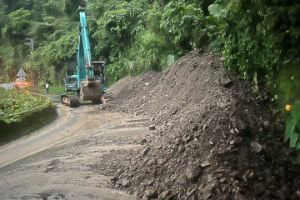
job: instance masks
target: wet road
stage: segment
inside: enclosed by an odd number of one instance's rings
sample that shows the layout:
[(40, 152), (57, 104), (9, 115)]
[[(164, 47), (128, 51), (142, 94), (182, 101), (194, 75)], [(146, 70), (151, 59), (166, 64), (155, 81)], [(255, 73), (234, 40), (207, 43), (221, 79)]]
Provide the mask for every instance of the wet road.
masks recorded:
[(121, 191), (111, 189), (110, 182), (110, 177), (105, 176), (102, 171), (94, 170), (99, 168), (102, 164), (111, 162), (114, 158), (109, 155), (111, 151), (131, 149), (141, 150), (142, 146), (135, 142), (148, 133), (147, 119), (139, 119), (115, 113), (103, 112), (100, 105), (84, 105), (77, 108), (72, 108), (62, 105), (58, 105), (58, 119), (40, 130), (0, 147), (0, 199), (73, 199), (83, 200), (87, 199), (112, 200), (130, 200), (135, 198)]
[(42, 129), (32, 134), (19, 139), (2, 146), (0, 146), (0, 168), (6, 165), (11, 163), (42, 150), (47, 148), (60, 142), (67, 138), (71, 137), (73, 133), (64, 130), (71, 124), (75, 123), (76, 119), (76, 115), (71, 115), (71, 112), (69, 108), (63, 106), (59, 106), (58, 113), (58, 119), (53, 122)]

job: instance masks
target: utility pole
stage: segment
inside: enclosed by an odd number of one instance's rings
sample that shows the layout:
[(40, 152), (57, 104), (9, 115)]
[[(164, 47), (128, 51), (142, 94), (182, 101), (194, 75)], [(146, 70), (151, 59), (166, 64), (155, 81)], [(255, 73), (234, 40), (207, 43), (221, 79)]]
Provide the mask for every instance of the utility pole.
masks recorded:
[(29, 46), (33, 52), (34, 49), (34, 39), (32, 38), (25, 38), (25, 44)]

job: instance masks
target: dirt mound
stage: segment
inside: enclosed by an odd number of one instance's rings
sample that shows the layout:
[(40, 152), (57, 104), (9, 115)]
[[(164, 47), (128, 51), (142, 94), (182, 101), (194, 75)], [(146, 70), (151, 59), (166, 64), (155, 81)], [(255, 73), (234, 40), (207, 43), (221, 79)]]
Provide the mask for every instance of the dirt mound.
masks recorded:
[(292, 153), (283, 142), (283, 122), (271, 116), (266, 106), (262, 104), (262, 96), (253, 92), (250, 85), (245, 81), (227, 72), (222, 65), (218, 57), (211, 53), (207, 54), (201, 54), (194, 52), (180, 59), (163, 73), (149, 72), (137, 77), (122, 80), (111, 87), (115, 100), (103, 107), (106, 109), (132, 113), (136, 115), (146, 115), (151, 117), (152, 128), (157, 127), (150, 139), (142, 141), (145, 146), (141, 152), (133, 152), (119, 159), (120, 168), (113, 179), (114, 186), (127, 189), (141, 198), (150, 199), (252, 199), (295, 199), (300, 198), (300, 182), (299, 171), (291, 158)]
[(113, 95), (115, 96), (120, 94), (122, 90), (123, 92), (125, 88), (123, 87), (127, 86), (128, 87), (134, 78), (130, 76), (129, 76), (127, 77), (126, 77), (122, 79), (117, 82), (112, 86), (108, 89), (108, 92)]

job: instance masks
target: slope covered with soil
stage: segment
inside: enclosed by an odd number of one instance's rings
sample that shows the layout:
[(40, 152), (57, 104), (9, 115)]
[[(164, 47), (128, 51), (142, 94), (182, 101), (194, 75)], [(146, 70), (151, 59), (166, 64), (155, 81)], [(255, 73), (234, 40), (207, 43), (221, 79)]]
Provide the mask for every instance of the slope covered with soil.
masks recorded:
[(194, 52), (181, 58), (165, 71), (160, 73), (154, 72), (149, 72), (136, 77), (128, 77), (119, 81), (109, 89), (115, 99), (106, 105), (104, 109), (130, 113), (137, 115), (148, 115), (151, 119), (151, 128), (155, 128), (150, 137), (141, 141), (145, 146), (143, 151), (130, 153), (126, 156), (118, 156), (118, 170), (112, 180), (114, 186), (136, 194), (138, 198), (151, 199), (281, 199), (300, 199), (300, 183), (299, 170), (292, 158), (293, 152), (287, 148), (283, 141), (284, 126), (282, 121), (269, 114), (268, 106), (264, 105), (260, 94), (254, 93), (249, 83), (225, 70), (222, 63), (218, 57), (211, 53), (204, 53)]

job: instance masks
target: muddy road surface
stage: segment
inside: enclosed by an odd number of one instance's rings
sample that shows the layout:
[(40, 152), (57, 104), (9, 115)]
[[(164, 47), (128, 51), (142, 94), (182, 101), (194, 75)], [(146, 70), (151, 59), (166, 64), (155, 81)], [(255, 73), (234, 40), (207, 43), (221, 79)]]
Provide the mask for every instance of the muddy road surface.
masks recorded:
[(5, 145), (0, 147), (0, 199), (78, 199), (123, 200), (127, 200), (134, 199), (134, 197), (116, 189), (112, 189), (110, 180), (111, 178), (109, 173), (105, 173), (108, 164), (114, 160), (112, 152), (123, 150), (140, 150), (142, 147), (140, 143), (141, 139), (148, 134), (148, 119), (140, 118), (135, 118), (125, 115), (102, 111), (100, 106), (86, 105), (73, 109), (62, 105), (58, 105), (58, 110), (59, 116), (57, 120), (38, 131)]

